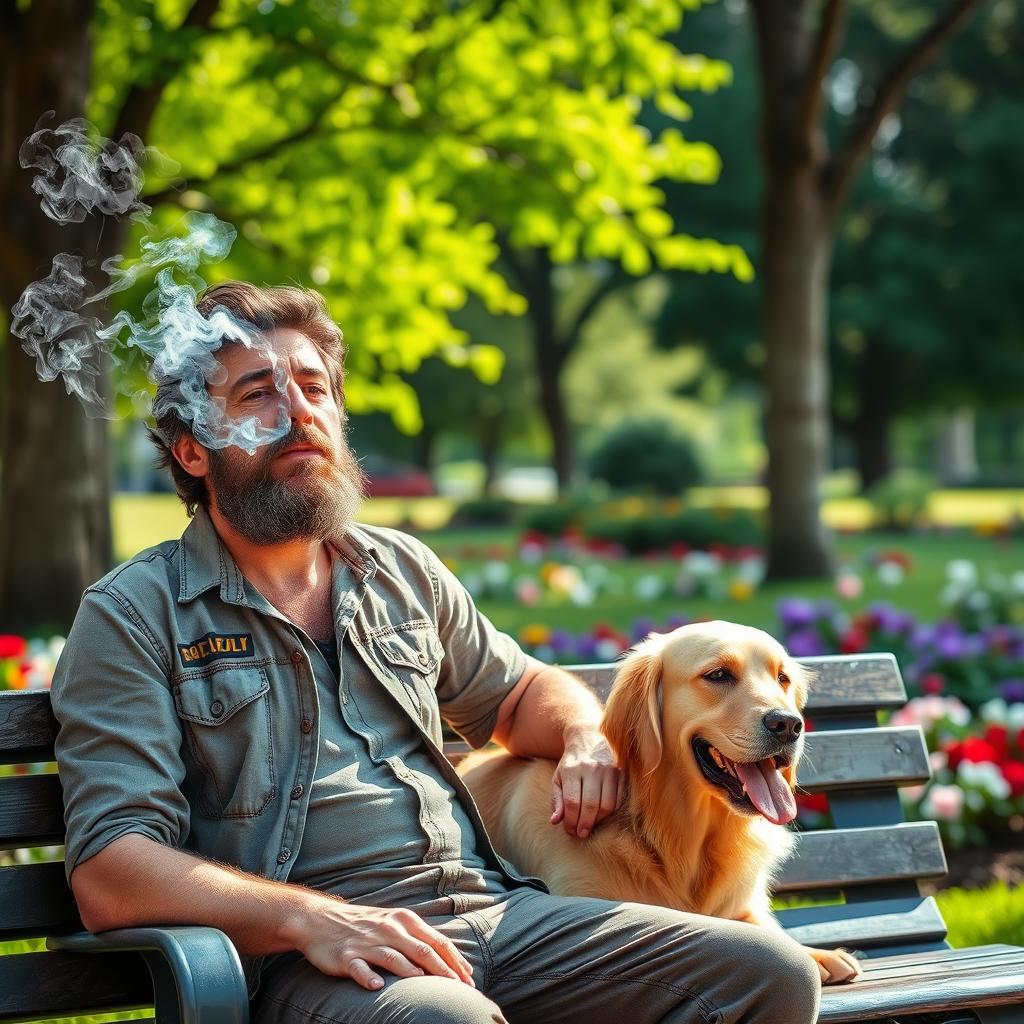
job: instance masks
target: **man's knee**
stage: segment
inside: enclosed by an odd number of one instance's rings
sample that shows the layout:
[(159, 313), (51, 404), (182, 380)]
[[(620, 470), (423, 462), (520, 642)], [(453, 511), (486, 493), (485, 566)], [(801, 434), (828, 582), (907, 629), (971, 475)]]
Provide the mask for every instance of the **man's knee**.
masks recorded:
[(759, 1024), (814, 1024), (818, 1015), (821, 985), (817, 966), (807, 950), (780, 931), (749, 925), (733, 950), (732, 959), (722, 963), (723, 970), (732, 976), (732, 1013), (723, 1005), (723, 1020), (735, 1020)]
[(478, 990), (460, 982), (445, 978), (427, 976), (390, 981), (382, 994), (387, 1005), (380, 1017), (380, 1021), (414, 1024), (507, 1024), (497, 1005)]

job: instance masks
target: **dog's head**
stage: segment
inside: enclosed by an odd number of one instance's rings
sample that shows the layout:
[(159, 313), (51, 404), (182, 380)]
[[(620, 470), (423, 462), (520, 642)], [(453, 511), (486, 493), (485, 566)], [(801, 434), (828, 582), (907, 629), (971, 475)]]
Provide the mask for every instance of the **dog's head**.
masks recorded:
[(779, 825), (795, 818), (794, 786), (796, 765), (803, 747), (803, 707), (807, 698), (809, 673), (793, 660), (776, 640), (763, 631), (732, 623), (715, 621), (686, 625), (666, 635), (653, 635), (629, 652), (617, 676), (609, 698), (603, 726), (606, 736), (629, 773), (647, 775), (667, 761), (691, 785), (702, 786), (736, 813), (761, 816)]

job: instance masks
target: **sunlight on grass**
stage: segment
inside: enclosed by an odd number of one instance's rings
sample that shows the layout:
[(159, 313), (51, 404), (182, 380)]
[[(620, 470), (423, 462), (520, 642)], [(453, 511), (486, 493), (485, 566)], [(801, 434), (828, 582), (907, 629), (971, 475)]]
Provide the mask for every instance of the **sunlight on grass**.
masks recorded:
[(1024, 888), (1011, 889), (1002, 882), (988, 888), (979, 890), (950, 889), (939, 892), (935, 897), (949, 929), (948, 941), (955, 947), (962, 947), (996, 943), (1024, 945)]

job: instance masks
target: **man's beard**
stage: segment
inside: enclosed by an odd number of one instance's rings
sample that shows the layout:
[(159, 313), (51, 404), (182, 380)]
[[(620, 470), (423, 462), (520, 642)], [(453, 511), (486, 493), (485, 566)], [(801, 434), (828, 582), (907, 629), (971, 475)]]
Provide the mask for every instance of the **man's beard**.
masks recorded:
[[(254, 545), (271, 545), (300, 539), (321, 540), (340, 537), (352, 522), (364, 495), (365, 477), (344, 437), (336, 455), (327, 439), (317, 432), (296, 425), (286, 437), (262, 448), (252, 457), (221, 450), (210, 450), (209, 479), (215, 494), (215, 504), (221, 515), (241, 536)], [(313, 445), (327, 457), (314, 456), (296, 462), (285, 477), (277, 480), (272, 474), (273, 459), (296, 444)]]

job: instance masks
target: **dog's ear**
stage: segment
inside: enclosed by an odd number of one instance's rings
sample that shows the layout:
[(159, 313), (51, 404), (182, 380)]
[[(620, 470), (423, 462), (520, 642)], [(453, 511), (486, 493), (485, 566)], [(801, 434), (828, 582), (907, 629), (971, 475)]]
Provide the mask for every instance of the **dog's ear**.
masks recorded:
[(662, 758), (661, 711), (661, 688), (662, 662), (661, 651), (649, 644), (643, 644), (626, 658), (617, 675), (608, 700), (602, 727), (604, 734), (615, 751), (623, 768), (637, 768), (645, 774), (654, 770)]

